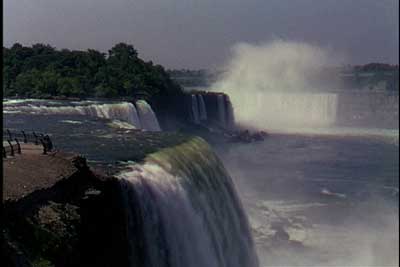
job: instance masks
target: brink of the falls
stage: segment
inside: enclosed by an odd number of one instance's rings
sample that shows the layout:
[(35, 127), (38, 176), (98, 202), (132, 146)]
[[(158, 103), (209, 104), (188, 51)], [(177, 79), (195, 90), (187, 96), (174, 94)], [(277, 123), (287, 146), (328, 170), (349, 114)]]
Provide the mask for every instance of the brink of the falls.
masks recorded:
[(187, 142), (171, 148), (164, 149), (156, 153), (147, 156), (143, 164), (131, 164), (129, 170), (119, 173), (128, 224), (127, 230), (130, 243), (130, 258), (131, 266), (154, 267), (257, 267), (258, 263), (248, 221), (231, 179), (220, 161), (204, 140), (195, 138)]
[(32, 103), (15, 103), (17, 104), (10, 103), (4, 107), (4, 113), (27, 113), (35, 115), (43, 115), (47, 114), (52, 115), (79, 115), (105, 119), (108, 119), (117, 122), (122, 122), (117, 125), (122, 125), (126, 123), (132, 128), (140, 129), (148, 131), (161, 131), (157, 117), (151, 106), (144, 100), (137, 100), (134, 104), (129, 102), (107, 103), (100, 104), (100, 103), (86, 105), (81, 103), (75, 104), (66, 102), (61, 105), (53, 106), (45, 105), (37, 100), (31, 100)]

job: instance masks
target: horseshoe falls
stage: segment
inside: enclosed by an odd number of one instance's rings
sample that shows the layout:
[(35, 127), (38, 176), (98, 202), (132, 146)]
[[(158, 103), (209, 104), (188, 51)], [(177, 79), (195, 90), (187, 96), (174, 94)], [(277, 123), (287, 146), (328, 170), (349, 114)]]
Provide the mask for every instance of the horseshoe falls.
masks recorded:
[[(143, 164), (131, 164), (128, 169), (118, 175), (123, 194), (128, 225), (127, 230), (131, 246), (130, 262), (131, 266), (154, 267), (257, 267), (258, 263), (248, 221), (232, 181), (219, 159), (212, 151), (205, 141), (199, 138), (195, 138), (187, 142), (171, 148), (164, 149), (147, 157)], [(141, 242), (139, 246), (134, 242)]]
[(241, 95), (239, 99), (232, 98), (241, 104), (234, 106), (237, 110), (235, 116), (238, 121), (244, 124), (253, 125), (266, 129), (279, 130), (291, 128), (310, 127), (327, 127), (331, 126), (336, 122), (337, 102), (337, 95), (333, 93), (263, 93), (259, 92), (254, 95), (249, 94)]

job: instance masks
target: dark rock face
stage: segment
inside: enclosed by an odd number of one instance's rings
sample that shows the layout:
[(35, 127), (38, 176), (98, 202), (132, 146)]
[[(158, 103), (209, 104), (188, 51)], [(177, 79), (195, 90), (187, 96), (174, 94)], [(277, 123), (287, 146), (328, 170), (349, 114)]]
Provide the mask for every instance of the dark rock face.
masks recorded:
[(81, 200), (80, 207), (81, 212), (79, 250), (81, 253), (81, 259), (80, 266), (129, 266), (128, 251), (128, 241), (126, 231), (127, 230), (125, 212), (123, 209), (121, 195), (119, 191), (119, 181), (116, 179), (109, 179), (102, 184), (101, 189), (87, 195)]
[(128, 248), (126, 234), (126, 216), (122, 208), (119, 181), (115, 178), (96, 175), (86, 166), (84, 160), (79, 159), (75, 162), (79, 165), (78, 171), (71, 176), (61, 180), (49, 188), (35, 191), (23, 198), (5, 203), (5, 234), (2, 249), (2, 262), (9, 266), (106, 266), (128, 266)]

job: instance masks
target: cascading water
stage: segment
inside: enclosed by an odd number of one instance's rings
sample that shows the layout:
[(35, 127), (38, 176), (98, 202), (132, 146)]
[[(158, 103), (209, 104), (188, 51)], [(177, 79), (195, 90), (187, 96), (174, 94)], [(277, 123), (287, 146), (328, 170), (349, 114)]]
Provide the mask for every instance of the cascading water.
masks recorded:
[[(190, 141), (173, 148), (164, 149), (147, 157), (142, 165), (131, 165), (130, 170), (123, 172), (118, 176), (121, 180), (121, 185), (125, 200), (128, 222), (128, 235), (131, 241), (131, 266), (156, 267), (257, 267), (258, 263), (247, 219), (230, 177), (217, 157), (203, 140), (198, 137)], [(134, 244), (139, 242), (140, 246)]]
[(203, 96), (200, 94), (197, 95), (199, 107), (199, 112), (200, 116), (199, 116), (201, 121), (206, 121), (207, 119), (207, 113), (205, 104)]
[(149, 104), (144, 100), (138, 100), (137, 102), (136, 100), (136, 105), (140, 120), (143, 129), (151, 131), (161, 131), (158, 121), (154, 112)]
[(192, 94), (191, 97), (191, 105), (192, 111), (193, 121), (195, 124), (199, 124), (200, 123), (199, 116), (199, 107), (196, 96)]
[(4, 107), (4, 112), (15, 112), (35, 114), (58, 114), (81, 115), (109, 119), (113, 120), (117, 120), (129, 123), (137, 128), (141, 128), (141, 126), (138, 115), (136, 109), (134, 105), (130, 103), (124, 102), (125, 103), (111, 104), (104, 104), (82, 105), (60, 106), (50, 106), (31, 104), (14, 106), (8, 105)]
[(226, 117), (225, 102), (224, 95), (218, 95), (217, 98), (218, 113), (219, 117), (219, 122), (220, 122), (222, 126), (226, 126)]
[[(226, 93), (230, 97), (235, 109), (235, 119), (237, 123), (255, 128), (282, 131), (289, 131), (307, 128), (324, 128), (336, 122), (337, 95), (332, 93), (325, 93), (330, 85), (321, 82), (320, 72), (324, 66), (331, 65), (331, 57), (329, 52), (321, 48), (304, 43), (277, 40), (269, 43), (254, 45), (244, 43), (236, 45), (233, 49), (233, 54), (229, 63), (226, 67), (227, 70), (220, 80), (213, 84), (211, 90)], [(324, 88), (319, 87), (323, 84)]]
[(235, 120), (233, 108), (232, 103), (231, 104), (229, 96), (226, 96), (226, 103), (225, 101), (226, 107), (227, 125), (226, 124), (227, 128), (232, 129), (235, 125)]
[(73, 102), (68, 103), (64, 102), (37, 100), (22, 100), (20, 101), (7, 101), (3, 111), (5, 113), (16, 113), (39, 114), (48, 114), (61, 115), (65, 114), (70, 115), (81, 115), (107, 119), (113, 120), (116, 125), (122, 126), (127, 123), (129, 127), (123, 127), (126, 128), (131, 128), (142, 129), (150, 131), (159, 131), (161, 130), (157, 119), (150, 105), (146, 101), (142, 100), (136, 101), (136, 106), (129, 102), (100, 104), (99, 103), (86, 105), (89, 101)]
[(337, 95), (332, 93), (267, 93), (260, 92), (253, 94), (248, 94), (242, 95), (238, 98), (235, 97), (236, 102), (240, 103), (238, 107), (239, 111), (235, 117), (243, 124), (253, 125), (267, 129), (273, 129), (278, 130), (291, 128), (312, 127), (325, 127), (333, 125), (336, 121), (337, 99)]

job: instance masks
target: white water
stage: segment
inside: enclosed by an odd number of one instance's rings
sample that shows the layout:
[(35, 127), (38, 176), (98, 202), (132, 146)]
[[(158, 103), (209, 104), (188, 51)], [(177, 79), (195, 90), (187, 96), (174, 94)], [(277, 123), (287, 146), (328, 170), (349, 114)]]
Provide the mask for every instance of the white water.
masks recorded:
[[(136, 103), (137, 108), (131, 103), (126, 102), (110, 104), (96, 104), (84, 105), (82, 104), (94, 103), (98, 103), (91, 101), (73, 102), (80, 105), (66, 105), (62, 102), (52, 101), (51, 102), (43, 100), (38, 101), (33, 99), (21, 100), (16, 100), (6, 100), (3, 112), (6, 113), (17, 113), (40, 114), (58, 114), (81, 115), (100, 118), (109, 119), (114, 121), (113, 125), (123, 128), (132, 129), (141, 129), (151, 131), (161, 131), (156, 117), (150, 105), (145, 100), (138, 100)], [(56, 106), (47, 106), (50, 104), (54, 104)]]
[(199, 94), (198, 96), (197, 94), (199, 109), (199, 115), (201, 116), (199, 116), (201, 121), (206, 121), (207, 119), (207, 113), (205, 104), (203, 96)]
[(154, 112), (149, 104), (144, 100), (138, 100), (137, 102), (136, 100), (136, 105), (140, 120), (142, 128), (143, 129), (150, 131), (161, 131), (158, 121)]
[(199, 124), (200, 123), (199, 116), (199, 108), (196, 96), (192, 94), (191, 97), (191, 105), (192, 109), (193, 121), (195, 124)]
[(243, 93), (233, 95), (233, 101), (240, 104), (234, 106), (238, 111), (235, 115), (236, 119), (243, 124), (261, 127), (265, 129), (274, 130), (278, 129), (318, 127), (328, 127), (334, 125), (336, 118), (337, 98), (336, 94), (308, 93), (269, 93), (257, 92), (253, 94)]
[[(265, 267), (270, 266), (399, 266), (398, 243), (399, 224), (398, 217), (398, 146), (386, 143), (387, 137), (372, 138), (364, 136), (354, 138), (342, 137), (337, 135), (328, 137), (314, 136), (294, 135), (270, 135), (264, 142), (234, 145), (219, 151), (221, 157), (235, 182), (250, 219), (261, 265)], [(287, 233), (288, 240), (281, 236), (282, 230)]]
[(382, 93), (361, 92), (357, 94), (345, 91), (335, 90), (331, 93), (337, 84), (324, 80), (321, 70), (328, 66), (337, 65), (338, 62), (331, 62), (340, 58), (336, 55), (330, 55), (329, 51), (309, 44), (296, 42), (276, 41), (259, 45), (241, 44), (234, 47), (230, 62), (226, 66), (227, 72), (212, 86), (211, 90), (225, 93), (229, 95), (235, 109), (235, 119), (237, 123), (246, 127), (264, 129), (268, 131), (296, 133), (315, 131), (322, 128), (324, 133), (339, 127), (353, 127), (352, 132), (365, 128), (377, 128), (398, 129), (398, 96)]
[(324, 127), (332, 125), (335, 121), (336, 116), (337, 98), (335, 94), (310, 92), (314, 83), (318, 76), (318, 70), (328, 63), (328, 53), (320, 48), (303, 43), (277, 41), (260, 45), (240, 44), (234, 47), (231, 61), (227, 65), (228, 72), (217, 83), (212, 86), (212, 90), (221, 91), (228, 94), (235, 109), (235, 120), (240, 124), (256, 128), (286, 130), (289, 126), (293, 128), (302, 127)]
[(230, 100), (229, 96), (227, 96), (226, 110), (227, 118), (227, 128), (232, 129), (235, 125), (235, 118), (232, 104)]
[[(149, 266), (166, 267), (258, 267), (258, 262), (250, 232), (248, 221), (235, 191), (234, 185), (219, 160), (202, 139), (195, 139), (189, 142), (174, 148), (165, 149), (146, 158), (145, 163), (141, 165), (131, 165), (130, 170), (123, 172), (119, 176), (127, 207), (129, 223), (128, 234), (133, 243), (140, 236), (143, 243), (142, 250), (132, 249), (131, 262), (132, 266), (151, 267)], [(140, 253), (145, 262), (134, 262), (138, 257), (134, 253)], [(138, 229), (136, 221), (141, 221), (142, 229)]]
[[(6, 111), (18, 111), (23, 113), (36, 114), (61, 114), (80, 115), (84, 115), (94, 117), (110, 119), (117, 119), (122, 121), (127, 122), (139, 128), (140, 128), (140, 124), (138, 116), (136, 109), (133, 104), (125, 102), (126, 103), (112, 104), (84, 105), (70, 106), (49, 106), (34, 104), (23, 105), (13, 106), (5, 106), (4, 109)], [(23, 103), (22, 101), (19, 103)]]

